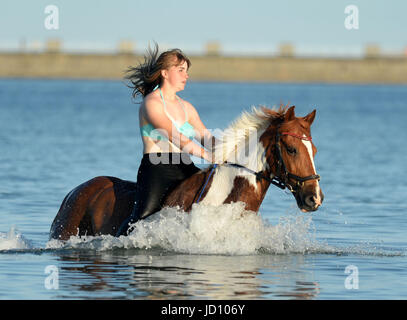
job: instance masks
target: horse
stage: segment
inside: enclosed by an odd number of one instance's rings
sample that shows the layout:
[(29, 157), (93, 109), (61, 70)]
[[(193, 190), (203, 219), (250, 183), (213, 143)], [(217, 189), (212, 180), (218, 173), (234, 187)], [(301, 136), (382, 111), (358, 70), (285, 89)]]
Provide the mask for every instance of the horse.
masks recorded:
[[(221, 142), (214, 146), (215, 163), (199, 171), (180, 183), (166, 196), (163, 207), (178, 207), (186, 212), (190, 211), (195, 203), (214, 206), (242, 201), (247, 211), (257, 212), (271, 184), (283, 189), (287, 188), (293, 195), (299, 208), (304, 212), (316, 211), (321, 205), (324, 198), (319, 182), (320, 178), (315, 169), (314, 158), (317, 150), (311, 139), (311, 126), (316, 114), (316, 109), (304, 117), (295, 117), (295, 106), (280, 106), (277, 110), (261, 106), (252, 108), (251, 112), (246, 111), (227, 128), (223, 132)], [(77, 186), (66, 195), (50, 228), (50, 239), (68, 240), (71, 236), (94, 235), (115, 235), (120, 226), (132, 212), (137, 192), (137, 183), (108, 176), (98, 176)]]

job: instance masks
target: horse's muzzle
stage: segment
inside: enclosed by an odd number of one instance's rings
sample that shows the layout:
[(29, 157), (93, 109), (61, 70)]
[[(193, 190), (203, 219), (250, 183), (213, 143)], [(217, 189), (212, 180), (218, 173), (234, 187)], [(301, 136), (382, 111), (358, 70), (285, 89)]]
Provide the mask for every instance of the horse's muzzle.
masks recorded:
[(321, 206), (324, 199), (324, 195), (320, 189), (317, 195), (315, 192), (303, 192), (305, 193), (300, 192), (295, 196), (297, 203), (298, 207), (300, 208), (302, 212), (309, 212), (316, 211)]

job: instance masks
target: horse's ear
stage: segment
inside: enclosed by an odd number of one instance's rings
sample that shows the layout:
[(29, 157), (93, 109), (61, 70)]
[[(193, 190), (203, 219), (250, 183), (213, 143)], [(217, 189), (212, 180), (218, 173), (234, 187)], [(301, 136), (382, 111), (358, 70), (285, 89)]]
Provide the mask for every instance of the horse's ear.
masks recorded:
[(295, 117), (295, 111), (294, 113), (295, 106), (292, 106), (286, 111), (285, 116), (285, 121), (289, 121), (294, 119)]
[(313, 110), (313, 111), (306, 116), (305, 115), (304, 120), (308, 122), (311, 125), (313, 122), (315, 118), (316, 113), (316, 109)]

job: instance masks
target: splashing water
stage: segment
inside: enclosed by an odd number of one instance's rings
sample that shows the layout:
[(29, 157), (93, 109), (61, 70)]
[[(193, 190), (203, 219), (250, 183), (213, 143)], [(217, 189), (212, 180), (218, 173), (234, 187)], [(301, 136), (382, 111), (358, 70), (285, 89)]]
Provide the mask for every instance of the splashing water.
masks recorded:
[(122, 236), (118, 238), (111, 236), (98, 236), (72, 237), (66, 242), (52, 240), (47, 243), (47, 249), (72, 248), (103, 250), (111, 250), (117, 248), (126, 248), (148, 249), (157, 248), (167, 251), (195, 254), (218, 254), (239, 255), (265, 253), (275, 253), (279, 254), (294, 253), (302, 253), (318, 251), (322, 245), (315, 240), (315, 232), (311, 232), (312, 225), (311, 216), (291, 215), (281, 218), (278, 224), (274, 226), (255, 213), (244, 209), (244, 204), (240, 202), (218, 206), (210, 206), (196, 203), (189, 214), (178, 208), (166, 208), (146, 219), (133, 224), (134, 230), (127, 236)]
[(6, 233), (0, 232), (0, 251), (11, 250), (18, 250), (31, 249), (32, 247), (31, 242), (25, 238), (22, 234), (15, 229), (15, 227), (12, 227), (8, 233)]

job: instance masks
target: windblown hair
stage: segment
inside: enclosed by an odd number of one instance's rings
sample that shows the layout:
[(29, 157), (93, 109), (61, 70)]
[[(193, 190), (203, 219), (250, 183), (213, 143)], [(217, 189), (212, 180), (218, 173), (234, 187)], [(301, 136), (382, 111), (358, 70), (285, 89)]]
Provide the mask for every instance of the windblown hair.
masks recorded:
[(129, 67), (124, 78), (130, 82), (129, 87), (133, 89), (132, 95), (134, 99), (138, 96), (144, 97), (154, 90), (155, 87), (162, 84), (161, 70), (168, 69), (173, 66), (177, 66), (185, 62), (187, 62), (188, 69), (190, 67), (191, 63), (185, 54), (179, 49), (172, 49), (164, 52), (158, 55), (159, 51), (158, 45), (156, 43), (153, 49), (149, 47), (146, 54), (144, 57), (144, 62), (135, 67)]

